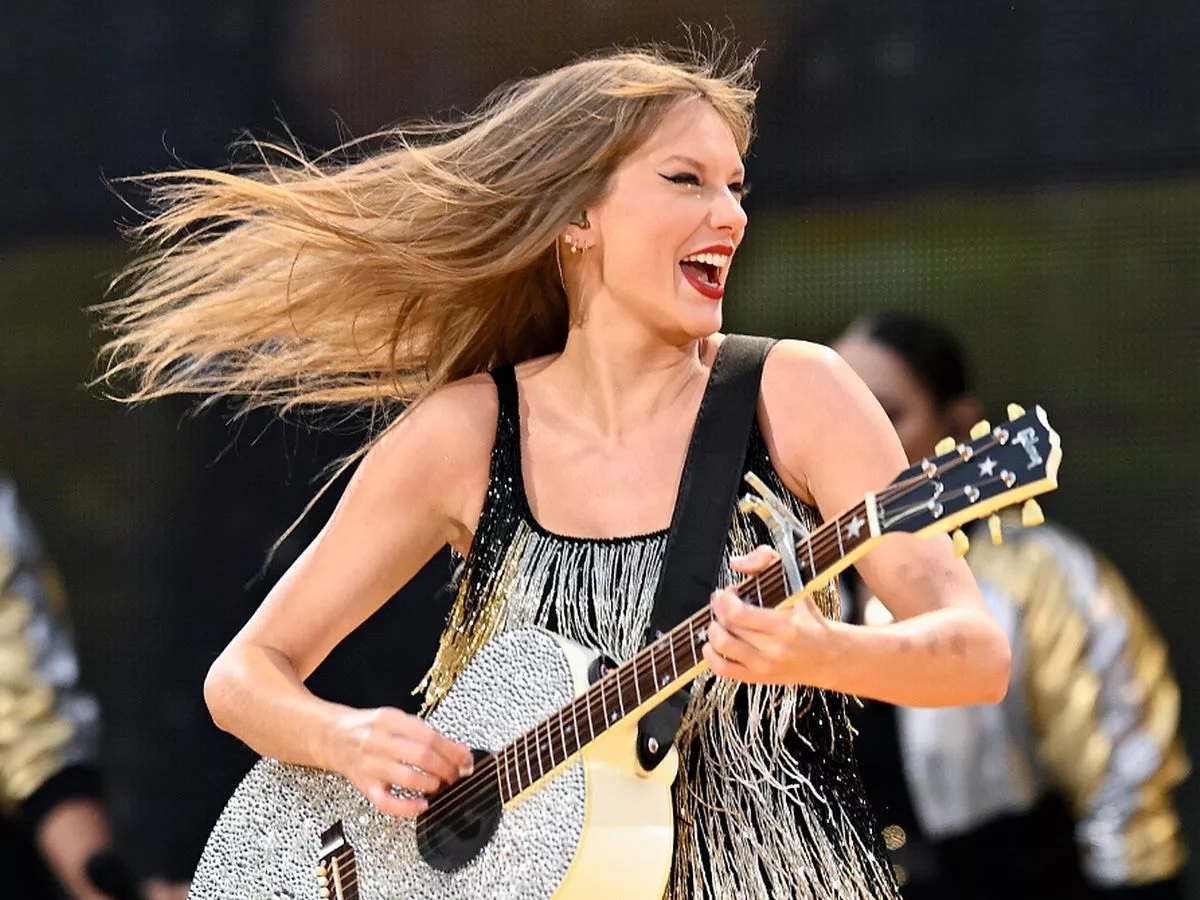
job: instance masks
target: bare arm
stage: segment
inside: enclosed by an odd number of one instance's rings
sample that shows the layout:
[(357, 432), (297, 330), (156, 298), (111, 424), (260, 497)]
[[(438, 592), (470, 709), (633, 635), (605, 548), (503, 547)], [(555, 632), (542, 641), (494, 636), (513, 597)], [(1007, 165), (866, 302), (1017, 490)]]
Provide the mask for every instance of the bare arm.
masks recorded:
[(102, 900), (109, 896), (93, 886), (85, 867), (92, 856), (110, 846), (113, 840), (106, 813), (98, 800), (88, 797), (74, 797), (60, 802), (41, 819), (36, 830), (37, 846), (69, 896), (78, 900)]
[(215, 722), (263, 755), (342, 772), (384, 812), (413, 815), (424, 803), (391, 797), (392, 784), (428, 793), (456, 779), (472, 762), (468, 749), (443, 738), (418, 719), (391, 708), (356, 710), (316, 698), (303, 683), (335, 646), (393, 595), (447, 542), (462, 543), (471, 506), (482, 502), (494, 421), (494, 390), (476, 380), (445, 389), (411, 412), (364, 458), (327, 525), (268, 595), (261, 607), (213, 664), (205, 684), (205, 696)]
[[(732, 592), (719, 592), (713, 602), (717, 620), (706, 656), (716, 673), (746, 680), (806, 684), (904, 705), (953, 705), (999, 701), (1007, 688), (1010, 654), (1005, 637), (986, 612), (981, 595), (965, 563), (953, 557), (948, 538), (923, 539), (903, 535), (887, 538), (857, 564), (862, 577), (898, 620), (889, 626), (863, 627), (825, 620), (810, 600), (787, 611), (765, 610), (739, 602)], [(811, 498), (827, 518), (858, 503), (866, 492), (883, 488), (907, 465), (895, 432), (869, 390), (832, 351), (813, 345), (785, 341), (769, 356), (760, 400), (768, 443), (780, 475), (797, 496)], [(739, 566), (747, 572), (763, 566), (772, 555), (760, 550)]]

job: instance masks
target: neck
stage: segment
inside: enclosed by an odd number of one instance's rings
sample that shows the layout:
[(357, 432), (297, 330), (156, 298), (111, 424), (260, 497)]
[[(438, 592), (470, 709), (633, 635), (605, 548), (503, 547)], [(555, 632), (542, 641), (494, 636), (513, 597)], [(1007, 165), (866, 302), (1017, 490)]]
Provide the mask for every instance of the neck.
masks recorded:
[(673, 405), (679, 397), (706, 379), (709, 360), (704, 357), (705, 341), (691, 339), (671, 344), (641, 329), (630, 327), (624, 329), (602, 328), (592, 321), (572, 327), (562, 352), (553, 365), (566, 389), (572, 407), (589, 420), (603, 437), (616, 437), (636, 429), (662, 410)]

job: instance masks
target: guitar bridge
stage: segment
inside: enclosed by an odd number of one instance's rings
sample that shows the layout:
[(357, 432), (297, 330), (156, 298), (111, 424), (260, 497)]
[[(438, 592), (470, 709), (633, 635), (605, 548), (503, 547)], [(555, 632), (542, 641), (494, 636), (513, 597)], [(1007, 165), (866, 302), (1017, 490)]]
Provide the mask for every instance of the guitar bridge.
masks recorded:
[(316, 871), (316, 876), (320, 896), (332, 900), (359, 900), (356, 854), (353, 847), (345, 836), (343, 823), (339, 820), (321, 835), (322, 845)]

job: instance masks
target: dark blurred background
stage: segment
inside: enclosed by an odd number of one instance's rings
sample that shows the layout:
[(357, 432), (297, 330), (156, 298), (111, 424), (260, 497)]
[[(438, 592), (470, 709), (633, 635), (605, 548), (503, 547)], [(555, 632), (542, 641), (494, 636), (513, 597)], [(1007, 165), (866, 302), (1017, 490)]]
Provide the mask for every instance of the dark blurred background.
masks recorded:
[[(1015, 0), (816, 0), (513, 2), (342, 0), (105, 0), (0, 4), (0, 467), (15, 477), (67, 580), (86, 678), (106, 708), (106, 760), (118, 825), (140, 867), (186, 878), (221, 805), (252, 758), (207, 722), (200, 686), (208, 664), (319, 525), (330, 506), (323, 503), (265, 567), (268, 549), (305, 505), (322, 466), (353, 447), (352, 435), (320, 434), (259, 416), (232, 426), (221, 409), (193, 417), (183, 401), (127, 410), (85, 388), (100, 339), (84, 311), (127, 257), (117, 224), (132, 218), (103, 179), (186, 164), (221, 165), (242, 129), (295, 136), (320, 149), (403, 119), (469, 107), (499, 82), (617, 42), (679, 39), (681, 21), (732, 26), (744, 45), (762, 45), (760, 135), (749, 161), (751, 224), (726, 306), (731, 329), (826, 340), (858, 312), (898, 307), (934, 315), (966, 338), (983, 396), (999, 411), (1006, 400), (1046, 405), (1064, 439), (1062, 489), (1043, 503), (1049, 515), (1097, 543), (1123, 569), (1168, 637), (1182, 686), (1187, 743), (1200, 753), (1200, 728), (1189, 704), (1200, 692), (1200, 619), (1192, 592), (1200, 419), (1200, 4), (1192, 0)], [(441, 558), (322, 667), (319, 689), (341, 700), (408, 705), (444, 612), (448, 560)], [(1182, 798), (1193, 849), (1200, 816), (1200, 779), (1191, 779)]]

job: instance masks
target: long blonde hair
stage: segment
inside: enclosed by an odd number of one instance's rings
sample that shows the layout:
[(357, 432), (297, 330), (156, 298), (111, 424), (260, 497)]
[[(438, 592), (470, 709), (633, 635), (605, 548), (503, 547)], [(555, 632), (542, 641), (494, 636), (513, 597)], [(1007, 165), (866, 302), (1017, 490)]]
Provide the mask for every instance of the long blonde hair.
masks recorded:
[(726, 46), (711, 54), (650, 49), (611, 52), (509, 85), (492, 95), (477, 111), (454, 124), (429, 123), (381, 133), (389, 148), (351, 160), (361, 140), (314, 159), (287, 145), (252, 141), (260, 162), (247, 171), (183, 170), (130, 178), (148, 190), (152, 210), (131, 234), (146, 252), (114, 281), (110, 299), (96, 308), (111, 337), (104, 347), (102, 380), (122, 400), (143, 401), (178, 392), (234, 399), (243, 410), (266, 406), (282, 410), (344, 406), (375, 411), (418, 401), (448, 381), (563, 348), (568, 325), (567, 303), (556, 265), (556, 237), (568, 221), (604, 193), (616, 165), (646, 139), (665, 111), (685, 98), (703, 98), (728, 122), (743, 155), (751, 139), (754, 98), (753, 55), (739, 59)]

